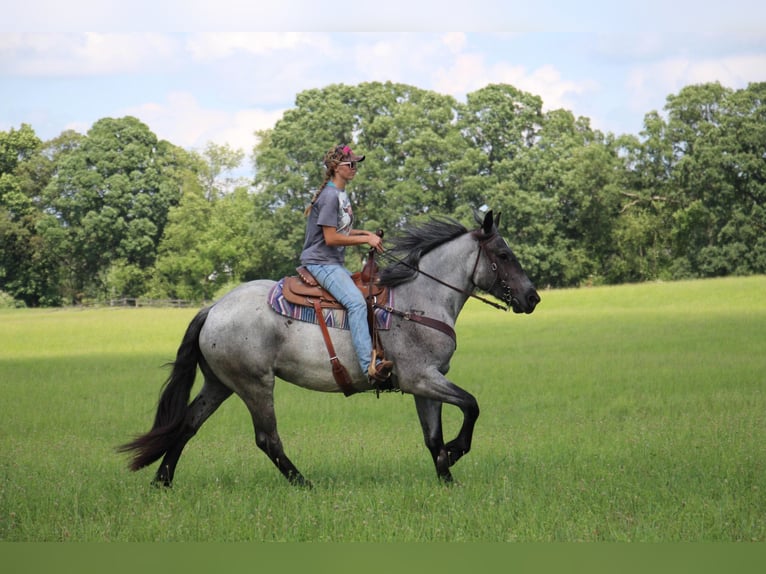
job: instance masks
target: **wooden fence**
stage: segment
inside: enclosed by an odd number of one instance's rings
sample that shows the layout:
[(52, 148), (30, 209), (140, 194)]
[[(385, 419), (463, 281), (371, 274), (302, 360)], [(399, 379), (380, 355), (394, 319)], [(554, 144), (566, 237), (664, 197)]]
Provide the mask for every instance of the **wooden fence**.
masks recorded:
[(122, 298), (118, 299), (110, 299), (107, 304), (111, 307), (172, 307), (183, 308), (200, 306), (200, 303), (192, 301), (179, 299), (158, 299), (136, 298)]

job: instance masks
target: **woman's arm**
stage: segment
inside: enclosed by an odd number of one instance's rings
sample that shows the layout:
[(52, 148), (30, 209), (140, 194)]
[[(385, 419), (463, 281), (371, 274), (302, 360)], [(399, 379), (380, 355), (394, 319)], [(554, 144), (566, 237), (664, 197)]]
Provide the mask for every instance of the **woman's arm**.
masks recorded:
[(347, 235), (340, 233), (333, 226), (322, 226), (324, 240), (327, 245), (332, 247), (368, 244), (379, 252), (383, 251), (382, 239), (377, 235), (371, 232), (362, 230), (353, 230)]

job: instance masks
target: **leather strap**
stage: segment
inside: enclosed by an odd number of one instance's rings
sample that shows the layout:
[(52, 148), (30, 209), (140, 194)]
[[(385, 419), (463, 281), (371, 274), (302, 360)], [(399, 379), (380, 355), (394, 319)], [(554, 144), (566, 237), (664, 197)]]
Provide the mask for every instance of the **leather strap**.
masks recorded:
[[(377, 322), (374, 313), (376, 298), (374, 294), (375, 281), (379, 274), (379, 269), (375, 258), (376, 248), (369, 249), (367, 259), (360, 273), (360, 279), (363, 288), (366, 281), (366, 300), (368, 315), (368, 328), (371, 339), (373, 351), (371, 362), (373, 369), (377, 361), (384, 358), (384, 351), (379, 336)], [(388, 301), (388, 291), (383, 289), (381, 299), (384, 303)], [(383, 234), (383, 229), (378, 229), (376, 233), (382, 240)]]
[(375, 307), (382, 309), (392, 314), (400, 317), (406, 320), (427, 326), (443, 333), (450, 337), (457, 347), (456, 333), (453, 328), (449, 325), (441, 321), (413, 312), (403, 312), (395, 309), (389, 306), (376, 305)]
[(358, 392), (353, 387), (351, 378), (347, 370), (337, 357), (327, 326), (325, 322), (323, 313), (318, 299), (312, 299), (312, 304), (316, 314), (330, 358), (334, 379), (346, 397)]

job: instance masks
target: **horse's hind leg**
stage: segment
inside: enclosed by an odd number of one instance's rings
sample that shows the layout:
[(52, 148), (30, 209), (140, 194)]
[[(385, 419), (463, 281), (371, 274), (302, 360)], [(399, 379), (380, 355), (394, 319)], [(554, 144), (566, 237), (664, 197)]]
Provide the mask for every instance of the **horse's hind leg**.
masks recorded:
[(169, 487), (172, 483), (176, 466), (183, 450), (188, 441), (193, 437), (204, 423), (233, 392), (223, 385), (218, 379), (211, 375), (206, 375), (204, 385), (198, 394), (188, 407), (184, 425), (175, 442), (167, 451), (156, 473), (154, 483)]
[(285, 477), (293, 484), (310, 486), (310, 484), (285, 454), (282, 443), (277, 431), (277, 427), (273, 396), (274, 379), (249, 384), (240, 395), (250, 411), (254, 428), (256, 445), (262, 450)]

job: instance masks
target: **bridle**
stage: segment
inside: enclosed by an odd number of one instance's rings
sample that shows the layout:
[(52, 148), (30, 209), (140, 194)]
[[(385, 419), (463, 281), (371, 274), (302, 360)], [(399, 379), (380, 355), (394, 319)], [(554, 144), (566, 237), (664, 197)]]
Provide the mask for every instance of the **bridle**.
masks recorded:
[[(511, 303), (502, 305), (474, 293), (473, 290), (467, 290), (450, 284), (394, 256), (383, 252), (382, 256), (404, 266), (409, 268), (426, 277), (448, 288), (460, 293), (478, 300), (497, 309), (507, 311)], [(486, 248), (487, 244), (498, 236), (498, 232), (494, 231), (485, 237), (479, 239), (479, 232), (475, 231), (471, 234), (478, 239), (479, 246), (471, 275), (471, 281), (475, 288), (478, 286), (474, 278), (477, 271), (479, 262), (483, 252), (487, 257), (491, 264), (491, 269), (495, 275), (492, 283), (487, 291), (491, 290), (497, 282), (498, 278), (498, 266), (489, 253)], [(511, 291), (506, 284), (505, 280), (501, 280), (501, 284), (505, 292)]]
[[(471, 281), (475, 287), (478, 287), (474, 277), (477, 270), (481, 254), (484, 253), (490, 262), (490, 267), (494, 275), (493, 283), (484, 291), (490, 292), (498, 280), (498, 264), (490, 254), (490, 252), (486, 249), (486, 245), (498, 235), (495, 230), (489, 235), (483, 239), (479, 239), (479, 248), (471, 276)], [(504, 306), (476, 294), (472, 290), (468, 295), (489, 305), (502, 310), (507, 310), (510, 304), (508, 303)], [(501, 285), (505, 294), (511, 292), (504, 279), (501, 279)], [(478, 232), (474, 232), (474, 236), (478, 236)]]
[[(407, 311), (400, 311), (388, 305), (382, 305), (373, 300), (369, 303), (375, 308), (381, 309), (405, 320), (424, 325), (439, 331), (450, 337), (456, 345), (457, 341), (456, 334), (453, 327), (443, 321), (425, 316), (423, 312), (413, 310)], [(507, 310), (512, 303), (508, 303), (504, 306), (476, 294), (471, 291), (452, 285), (410, 264), (399, 258), (384, 252), (383, 257), (402, 265), (448, 288), (501, 310)], [(475, 287), (479, 287), (474, 279), (482, 253), (486, 254), (491, 263), (491, 269), (496, 274), (490, 289), (494, 286), (498, 278), (498, 266), (487, 250), (487, 244), (498, 235), (495, 230), (486, 237), (480, 237), (478, 230), (471, 233), (479, 241), (479, 247), (471, 275), (471, 281)], [(510, 288), (506, 285), (505, 280), (500, 280), (505, 292), (510, 292)], [(374, 254), (374, 250), (370, 250), (370, 257)]]

